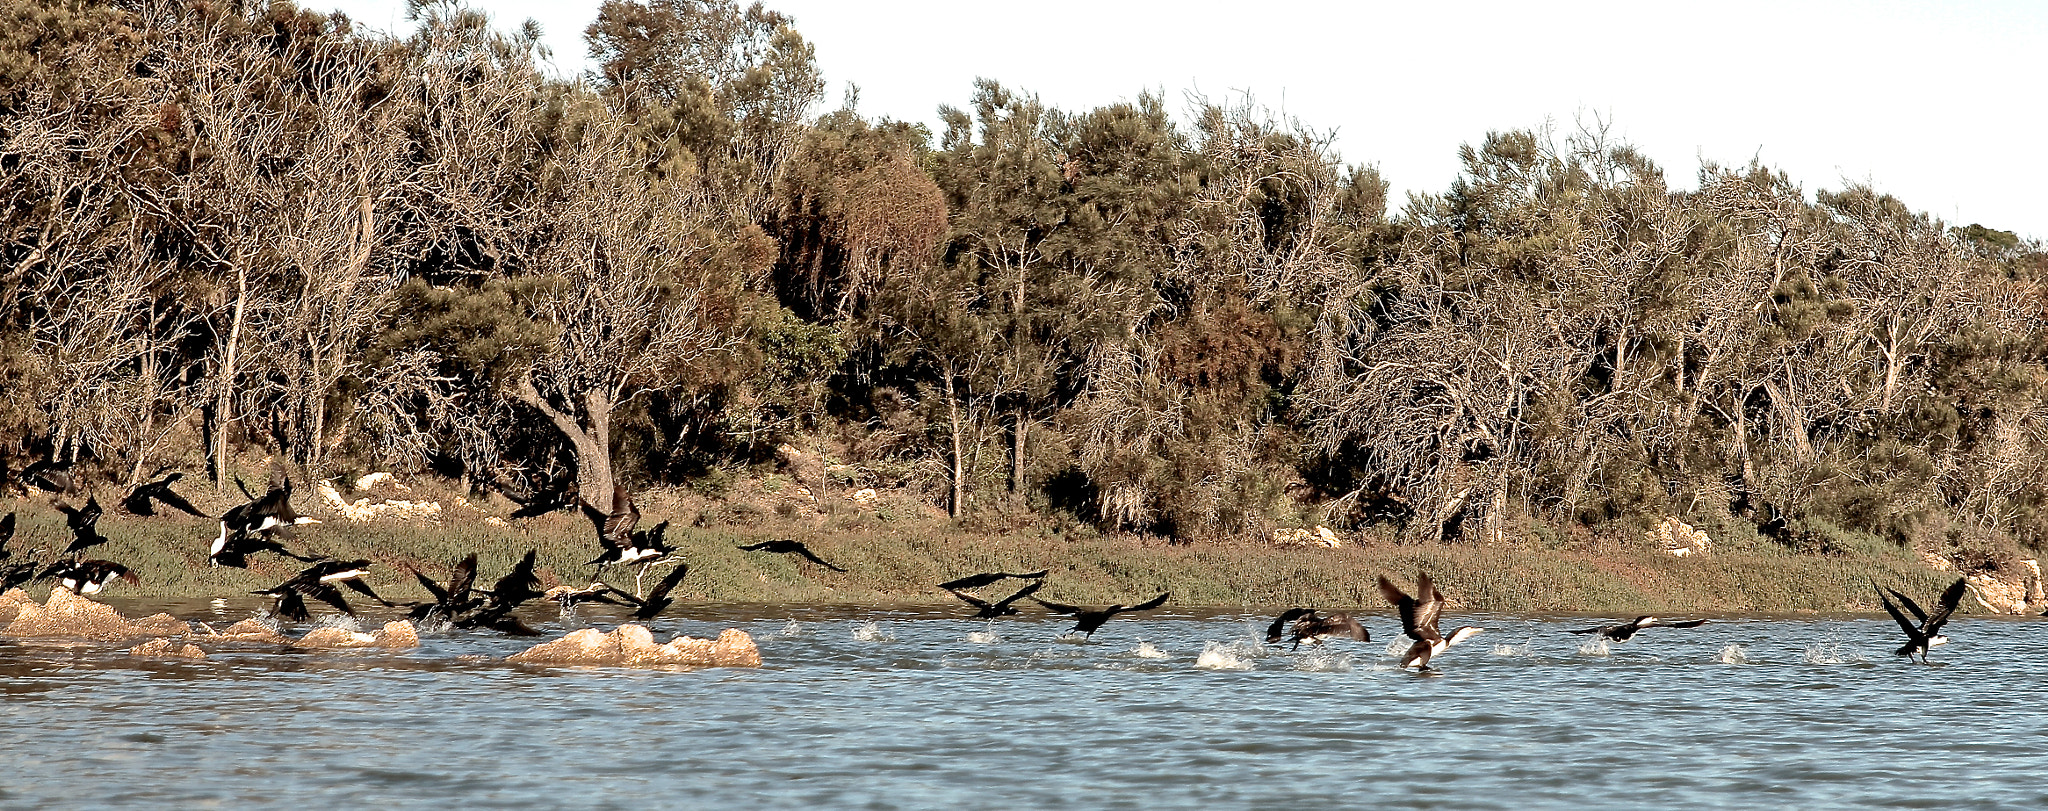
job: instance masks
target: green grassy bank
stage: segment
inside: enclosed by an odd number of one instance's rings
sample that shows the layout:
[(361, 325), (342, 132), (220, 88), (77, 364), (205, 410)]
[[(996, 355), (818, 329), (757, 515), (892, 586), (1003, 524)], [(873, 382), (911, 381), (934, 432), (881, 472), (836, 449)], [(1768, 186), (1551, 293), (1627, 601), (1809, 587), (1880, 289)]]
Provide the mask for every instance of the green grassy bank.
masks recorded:
[[(1618, 545), (1593, 549), (1454, 546), (1347, 546), (1339, 549), (1277, 548), (1255, 543), (1179, 545), (1125, 538), (990, 537), (967, 534), (944, 522), (830, 529), (806, 522), (768, 519), (743, 527), (671, 529), (669, 537), (693, 568), (679, 594), (686, 602), (953, 603), (932, 584), (978, 571), (1052, 569), (1042, 597), (1076, 603), (1132, 602), (1166, 589), (1180, 606), (1267, 607), (1295, 605), (1378, 608), (1384, 605), (1373, 582), (1379, 573), (1409, 583), (1418, 569), (1430, 572), (1458, 610), (1632, 614), (1874, 611), (1869, 582), (1873, 578), (1914, 594), (1934, 594), (1955, 575), (1927, 569), (1903, 553), (1827, 558), (1765, 549), (1680, 559), (1645, 548)], [(304, 528), (294, 550), (376, 562), (371, 584), (392, 600), (425, 598), (403, 567), (410, 565), (442, 580), (454, 559), (480, 552), (480, 585), (493, 581), (530, 547), (539, 550), (539, 574), (545, 583), (587, 584), (596, 546), (588, 523), (576, 515), (558, 514), (509, 526), (494, 526), (477, 518), (444, 520), (440, 526), (411, 523), (353, 524), (335, 520)], [(90, 554), (129, 565), (143, 582), (110, 586), (113, 595), (194, 598), (240, 595), (279, 583), (301, 568), (297, 562), (261, 554), (248, 570), (207, 567), (205, 557), (218, 525), (198, 518), (140, 518), (110, 514), (100, 524), (110, 541)], [(41, 502), (15, 500), (0, 507), (21, 514), (15, 561), (31, 547), (60, 547), (70, 539), (60, 514)], [(840, 574), (785, 556), (738, 551), (735, 545), (775, 537), (798, 537), (826, 559), (851, 570)], [(607, 580), (630, 587), (631, 572), (613, 571)]]

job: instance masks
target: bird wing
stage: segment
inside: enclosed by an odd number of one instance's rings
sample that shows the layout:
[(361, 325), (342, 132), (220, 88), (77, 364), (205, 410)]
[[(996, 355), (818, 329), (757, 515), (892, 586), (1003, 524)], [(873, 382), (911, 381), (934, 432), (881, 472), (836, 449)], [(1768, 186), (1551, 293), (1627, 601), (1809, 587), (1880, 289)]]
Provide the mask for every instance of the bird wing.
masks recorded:
[(1034, 581), (1007, 597), (995, 603), (993, 607), (998, 610), (1008, 606), (1018, 600), (1030, 596), (1043, 586), (1043, 581)]
[(685, 577), (690, 569), (686, 562), (678, 565), (650, 591), (645, 601), (651, 603), (663, 600)]
[(1913, 621), (1908, 619), (1881, 589), (1879, 593), (1881, 602), (1884, 608), (1907, 635), (1910, 639), (1919, 640), (1923, 635), (1919, 628)]
[(1383, 575), (1378, 578), (1378, 584), (1383, 597), (1398, 610), (1403, 626), (1404, 633), (1412, 638), (1421, 639), (1417, 632), (1416, 609), (1416, 600), (1408, 595)]
[(1288, 609), (1280, 614), (1269, 626), (1265, 640), (1268, 643), (1275, 643), (1281, 639), (1287, 624), (1298, 618), (1315, 614), (1315, 609), (1297, 607)]
[(1431, 579), (1426, 573), (1418, 573), (1418, 590), (1415, 617), (1417, 629), (1423, 639), (1437, 640), (1442, 638), (1438, 630), (1439, 615), (1446, 600), (1435, 588)]
[(443, 605), (450, 602), (450, 594), (437, 583), (420, 572), (416, 569), (411, 569), (411, 572), (419, 583), (433, 596), (435, 605)]
[(640, 515), (625, 486), (621, 484), (614, 484), (613, 509), (602, 527), (607, 543), (615, 543), (620, 548), (628, 548), (633, 528), (637, 526)]
[(167, 482), (154, 496), (157, 500), (170, 507), (196, 517), (209, 517), (203, 512), (194, 507), (190, 502), (180, 495), (170, 490)]
[(1583, 634), (1600, 633), (1617, 626), (1608, 625), (1582, 629), (1572, 629), (1567, 632), (1577, 634)]
[(447, 590), (449, 597), (456, 602), (465, 602), (469, 599), (474, 583), (478, 561), (478, 554), (471, 553), (455, 565)]
[(539, 596), (538, 579), (534, 573), (534, 569), (537, 550), (530, 549), (512, 571), (494, 583), (491, 595), (503, 605), (516, 605)]
[(839, 572), (846, 572), (847, 570), (827, 562), (819, 557), (800, 542), (796, 544), (795, 551), (806, 559), (816, 564), (831, 570)]
[(1315, 632), (1333, 634), (1341, 632), (1356, 641), (1370, 641), (1370, 634), (1355, 618), (1343, 613), (1337, 613), (1324, 617), (1319, 617), (1313, 625)]
[(1111, 613), (1146, 611), (1156, 609), (1162, 606), (1170, 598), (1170, 592), (1164, 592), (1158, 596), (1140, 604), (1129, 606), (1118, 606)]
[(1924, 624), (1929, 616), (1909, 597), (1894, 589), (1886, 588), (1885, 590), (1898, 600), (1915, 619)]
[(352, 578), (340, 581), (342, 585), (389, 606), (391, 604), (379, 596), (374, 591), (368, 584), (359, 578)]
[(1660, 621), (1649, 624), (1673, 628), (1694, 628), (1706, 623), (1707, 619), (1694, 619), (1696, 620), (1676, 621)]
[(1084, 613), (1086, 609), (1080, 607), (1042, 600), (1033, 596), (1032, 600), (1048, 610), (1058, 614), (1077, 615)]
[(1003, 573), (980, 573), (959, 578), (954, 580), (939, 584), (937, 587), (948, 590), (977, 588), (992, 584), (1008, 576)]
[(602, 543), (609, 546), (606, 530), (607, 515), (579, 497), (575, 500), (579, 510), (592, 524)]
[(303, 587), (303, 593), (325, 603), (350, 616), (354, 616), (355, 612), (346, 601), (340, 591), (328, 583), (316, 581), (310, 585)]
[[(16, 514), (11, 512), (4, 517), (0, 519), (0, 549), (4, 549), (5, 544), (9, 542), (14, 537), (16, 529)], [(4, 559), (4, 555), (0, 555), (0, 559)]]
[(290, 621), (303, 622), (310, 619), (310, 614), (301, 595), (295, 589), (283, 589), (277, 596), (276, 612), (278, 616)]
[(974, 596), (950, 589), (947, 591), (957, 598), (980, 610), (985, 611), (989, 610), (993, 608), (992, 604), (986, 602)]
[(1967, 588), (1967, 581), (1959, 578), (1944, 591), (1939, 600), (1936, 610), (1923, 625), (1922, 632), (1929, 636), (1934, 636), (1958, 608), (1962, 597)]

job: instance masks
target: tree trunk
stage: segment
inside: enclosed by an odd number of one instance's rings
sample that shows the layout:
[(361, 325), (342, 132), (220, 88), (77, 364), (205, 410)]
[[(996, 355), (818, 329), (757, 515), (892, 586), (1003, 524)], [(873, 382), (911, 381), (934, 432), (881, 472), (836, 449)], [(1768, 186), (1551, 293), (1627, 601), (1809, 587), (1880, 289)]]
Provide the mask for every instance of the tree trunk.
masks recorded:
[(1016, 411), (1013, 420), (1013, 438), (1012, 471), (1010, 486), (1012, 494), (1021, 494), (1025, 489), (1026, 445), (1029, 419), (1023, 408), (1019, 407)]
[(573, 416), (554, 408), (536, 389), (529, 378), (521, 377), (513, 393), (516, 399), (543, 413), (571, 445), (577, 461), (577, 480), (580, 492), (595, 506), (603, 507), (609, 504), (614, 481), (609, 451), (609, 416), (614, 404), (608, 392), (588, 391), (584, 397), (587, 418), (591, 424), (587, 428)]
[(961, 517), (964, 507), (964, 475), (963, 426), (952, 372), (949, 365), (944, 371), (946, 399), (951, 430), (951, 494), (949, 506), (949, 516), (956, 519)]
[(224, 492), (231, 465), (229, 456), (228, 437), (234, 420), (232, 403), (239, 362), (239, 340), (244, 321), (248, 284), (247, 262), (237, 260), (237, 290), (228, 340), (221, 368), (216, 373), (215, 430), (213, 434), (214, 485), (217, 492)]

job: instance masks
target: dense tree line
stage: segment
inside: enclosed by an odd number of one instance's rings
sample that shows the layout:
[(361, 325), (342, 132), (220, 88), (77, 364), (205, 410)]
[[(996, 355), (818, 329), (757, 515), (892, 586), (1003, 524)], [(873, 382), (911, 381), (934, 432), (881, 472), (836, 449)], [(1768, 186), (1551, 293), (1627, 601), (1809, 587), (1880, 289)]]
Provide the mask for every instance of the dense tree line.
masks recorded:
[(1019, 516), (1192, 540), (1320, 521), (1411, 541), (1497, 541), (1660, 515), (1752, 523), (1776, 542), (1825, 552), (1861, 538), (1990, 549), (2040, 545), (2048, 528), (2048, 386), (2040, 245), (1980, 225), (1956, 229), (1861, 185), (1813, 194), (1764, 165), (1705, 167), (1693, 191), (1673, 190), (1658, 166), (1597, 128), (1496, 132), (1461, 150), (1461, 178), (1394, 211), (1376, 170), (1344, 164), (1324, 134), (1249, 104), (1195, 100), (1178, 120), (1157, 95), (1074, 113), (984, 80), (965, 109), (943, 108), (944, 131), (818, 108), (824, 86), (809, 47), (786, 16), (725, 0), (609, 0), (586, 35), (600, 67), (583, 81), (549, 78), (532, 28), (504, 33), (463, 5), (418, 3), (419, 32), (395, 39), (289, 6), (190, 0), (0, 0), (0, 439), (15, 461), (70, 456), (102, 478), (130, 482), (165, 464), (201, 464), (222, 487), (242, 455), (275, 456), (317, 473), (370, 465), (423, 469), (518, 493), (569, 478), (600, 494), (614, 481), (680, 483), (767, 460), (791, 438), (824, 439), (867, 485), (906, 486), (960, 517)]

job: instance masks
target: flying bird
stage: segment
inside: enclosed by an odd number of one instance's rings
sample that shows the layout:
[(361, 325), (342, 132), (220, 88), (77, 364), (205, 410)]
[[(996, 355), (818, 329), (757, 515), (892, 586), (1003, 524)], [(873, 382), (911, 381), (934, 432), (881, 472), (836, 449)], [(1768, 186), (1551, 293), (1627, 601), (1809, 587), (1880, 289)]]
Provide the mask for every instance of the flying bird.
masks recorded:
[[(31, 464), (22, 471), (21, 478), (24, 482), (39, 489), (59, 495), (73, 495), (83, 490), (81, 477), (74, 474), (72, 461), (59, 461), (64, 454), (53, 448), (53, 452), (49, 457)], [(64, 449), (70, 449), (68, 439)]]
[(310, 618), (304, 599), (311, 596), (352, 617), (356, 614), (336, 586), (340, 585), (365, 595), (387, 606), (393, 605), (379, 596), (362, 580), (371, 564), (368, 560), (341, 561), (337, 560), (323, 560), (304, 570), (280, 585), (254, 593), (276, 598), (274, 614), (289, 621), (304, 622)]
[(479, 606), (480, 602), (472, 596), (473, 586), (477, 564), (477, 553), (472, 553), (454, 565), (448, 582), (445, 587), (415, 569), (411, 573), (433, 598), (433, 602), (412, 604), (408, 617), (415, 622), (421, 622), (435, 615), (451, 622), (462, 614)]
[(1049, 574), (1049, 569), (1035, 572), (1023, 573), (992, 572), (971, 575), (939, 584), (939, 588), (952, 591), (981, 588), (998, 582), (1004, 579), (1032, 579), (1041, 580)]
[(1445, 598), (1436, 591), (1427, 573), (1418, 573), (1417, 594), (1412, 598), (1382, 575), (1377, 580), (1383, 596), (1399, 610), (1405, 635), (1417, 641), (1402, 655), (1401, 666), (1429, 670), (1429, 660), (1455, 645), (1485, 629), (1469, 626), (1459, 627), (1447, 638), (1438, 632), (1438, 621)]
[(547, 490), (532, 494), (530, 498), (522, 500), (506, 495), (522, 506), (509, 515), (513, 520), (539, 516), (559, 511), (576, 509), (581, 503), (579, 483), (571, 477)]
[(1693, 628), (1704, 624), (1707, 620), (1665, 621), (1648, 615), (1640, 616), (1629, 622), (1568, 631), (1575, 634), (1597, 634), (1616, 643), (1628, 642), (1639, 630), (1652, 627)]
[(556, 602), (565, 616), (574, 610), (575, 606), (584, 603), (601, 603), (620, 606), (636, 605), (613, 596), (617, 590), (602, 582), (594, 582), (581, 589), (561, 585), (548, 589), (543, 596)]
[(647, 620), (655, 618), (674, 602), (668, 595), (682, 581), (689, 571), (689, 566), (685, 563), (677, 565), (644, 599), (613, 590), (614, 594), (638, 606), (633, 614), (634, 619)]
[(317, 519), (301, 516), (291, 506), (292, 485), (287, 477), (280, 485), (272, 488), (264, 496), (230, 509), (220, 520), (220, 534), (209, 550), (209, 565), (246, 568), (246, 556), (261, 551), (270, 551), (305, 562), (321, 561), (322, 556), (306, 557), (289, 552), (274, 538), (293, 539), (296, 526), (320, 523)]
[(198, 517), (208, 517), (183, 497), (169, 488), (183, 476), (182, 472), (173, 471), (160, 480), (139, 484), (124, 497), (121, 503), (122, 508), (132, 514), (140, 516), (156, 516), (155, 504), (160, 503), (167, 507)]
[[(1265, 641), (1270, 644), (1279, 642), (1285, 634), (1291, 633), (1294, 648), (1298, 649), (1304, 641), (1319, 645), (1331, 637), (1344, 636), (1359, 641), (1370, 641), (1370, 634), (1356, 619), (1345, 613), (1335, 612), (1324, 614), (1313, 608), (1293, 608), (1284, 612), (1269, 626)], [(1289, 622), (1293, 628), (1288, 629)]]
[(96, 525), (104, 510), (97, 502), (95, 497), (90, 497), (83, 508), (75, 508), (62, 502), (56, 502), (55, 507), (66, 516), (66, 523), (73, 535), (73, 541), (63, 550), (62, 555), (75, 555), (91, 547), (107, 543), (108, 539), (97, 531)]
[(1031, 599), (1053, 613), (1072, 615), (1077, 618), (1077, 623), (1069, 632), (1080, 632), (1092, 638), (1092, 633), (1118, 613), (1145, 611), (1153, 610), (1163, 605), (1170, 598), (1170, 591), (1138, 605), (1114, 605), (1099, 609), (1091, 609), (1047, 601), (1035, 597)]
[[(1926, 613), (1911, 599), (1898, 591), (1873, 585), (1878, 591), (1883, 606), (1908, 637), (1908, 642), (1894, 653), (1911, 659), (1917, 653), (1922, 663), (1927, 663), (1927, 655), (1932, 647), (1947, 644), (1948, 638), (1940, 634), (1940, 630), (1958, 607), (1967, 587), (1966, 580), (1958, 579), (1943, 592), (1932, 614)], [(1891, 597), (1895, 597), (1920, 622), (1917, 626), (1901, 612), (1899, 606), (1892, 602)]]
[(793, 539), (778, 539), (747, 545), (741, 545), (736, 548), (745, 551), (759, 551), (780, 554), (795, 554), (813, 563), (836, 572), (845, 573), (847, 570), (827, 562), (820, 558), (801, 542)]
[(99, 593), (109, 581), (118, 578), (133, 584), (139, 583), (139, 578), (123, 565), (105, 560), (87, 559), (83, 560), (66, 560), (57, 562), (42, 574), (41, 578), (55, 578), (58, 586), (80, 595), (90, 595)]
[(506, 576), (498, 579), (486, 596), (483, 607), (468, 616), (454, 621), (457, 627), (466, 628), (485, 627), (520, 636), (538, 635), (539, 632), (527, 626), (511, 613), (526, 602), (546, 596), (535, 573), (536, 550), (530, 549)]
[(993, 619), (1003, 616), (1015, 615), (1019, 612), (1011, 604), (1034, 593), (1045, 585), (1042, 580), (1035, 580), (1016, 592), (996, 602), (991, 603), (954, 589), (947, 589), (952, 595), (978, 609), (972, 617), (978, 619)]

